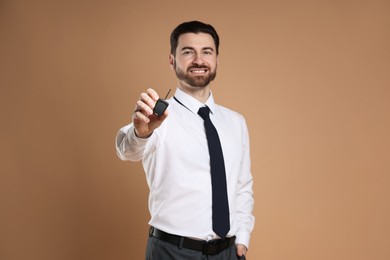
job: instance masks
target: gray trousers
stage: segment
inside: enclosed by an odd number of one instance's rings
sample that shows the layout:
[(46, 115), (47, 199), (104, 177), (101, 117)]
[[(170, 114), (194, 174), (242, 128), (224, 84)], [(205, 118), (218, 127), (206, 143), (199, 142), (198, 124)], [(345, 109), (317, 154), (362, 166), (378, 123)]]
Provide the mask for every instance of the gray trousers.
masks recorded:
[(241, 257), (241, 258), (237, 256), (236, 246), (234, 244), (222, 251), (218, 254), (214, 255), (204, 255), (202, 252), (184, 248), (180, 248), (177, 246), (165, 241), (160, 240), (154, 237), (149, 237), (146, 250), (146, 260), (230, 260), (245, 259), (245, 257)]

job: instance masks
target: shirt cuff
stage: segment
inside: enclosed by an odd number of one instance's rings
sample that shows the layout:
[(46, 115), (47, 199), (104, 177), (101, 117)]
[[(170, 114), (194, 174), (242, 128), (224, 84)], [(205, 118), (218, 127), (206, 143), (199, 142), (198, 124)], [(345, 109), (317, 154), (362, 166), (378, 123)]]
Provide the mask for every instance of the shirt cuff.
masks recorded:
[(236, 236), (235, 244), (241, 244), (245, 246), (246, 246), (247, 249), (249, 249), (250, 235), (250, 233), (244, 232), (238, 232), (237, 231)]
[(134, 126), (132, 126), (129, 130), (127, 134), (128, 136), (128, 140), (129, 140), (131, 144), (136, 145), (145, 145), (152, 134), (147, 137), (143, 138), (139, 137), (136, 135)]

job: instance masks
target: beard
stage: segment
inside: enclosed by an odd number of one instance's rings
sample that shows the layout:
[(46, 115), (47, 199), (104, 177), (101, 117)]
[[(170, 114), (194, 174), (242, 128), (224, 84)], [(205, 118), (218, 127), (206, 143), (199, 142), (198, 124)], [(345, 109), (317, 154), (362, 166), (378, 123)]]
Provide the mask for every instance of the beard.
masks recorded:
[[(215, 79), (216, 75), (216, 67), (214, 71), (211, 71), (209, 67), (205, 66), (192, 66), (188, 68), (186, 72), (180, 69), (175, 66), (175, 72), (178, 79), (184, 82), (193, 87), (197, 87), (201, 88), (206, 87), (209, 83)], [(209, 73), (206, 75), (191, 75), (190, 72), (191, 69), (197, 69), (195, 68), (202, 69), (206, 69)]]

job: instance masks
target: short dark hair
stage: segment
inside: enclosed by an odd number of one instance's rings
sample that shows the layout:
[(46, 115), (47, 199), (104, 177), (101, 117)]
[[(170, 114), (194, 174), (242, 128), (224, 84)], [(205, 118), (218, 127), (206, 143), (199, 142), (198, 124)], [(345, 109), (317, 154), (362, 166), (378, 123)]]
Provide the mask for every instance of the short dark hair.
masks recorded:
[(211, 35), (214, 40), (214, 41), (216, 48), (216, 52), (218, 55), (219, 51), (219, 37), (214, 27), (209, 24), (206, 24), (202, 22), (198, 21), (192, 21), (188, 22), (185, 22), (177, 26), (172, 32), (170, 37), (171, 53), (171, 54), (175, 55), (176, 53), (176, 49), (178, 45), (178, 40), (180, 35), (187, 33), (206, 33)]

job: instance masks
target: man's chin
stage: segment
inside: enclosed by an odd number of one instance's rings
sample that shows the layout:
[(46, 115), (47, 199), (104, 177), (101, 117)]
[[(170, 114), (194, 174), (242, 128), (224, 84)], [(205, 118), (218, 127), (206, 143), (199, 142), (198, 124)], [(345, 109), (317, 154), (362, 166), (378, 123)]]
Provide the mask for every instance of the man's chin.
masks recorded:
[(203, 77), (200, 76), (190, 79), (188, 83), (192, 86), (195, 87), (201, 88), (205, 87), (209, 84), (211, 80), (207, 77)]
[(206, 87), (209, 83), (210, 82), (202, 81), (195, 81), (193, 82), (186, 82), (191, 86), (197, 88), (202, 88)]
[(215, 78), (215, 75), (208, 75), (196, 76), (190, 75), (192, 76), (187, 75), (185, 76), (179, 73), (177, 73), (177, 75), (178, 79), (184, 82), (188, 85), (195, 88), (203, 88), (209, 85), (211, 81)]

